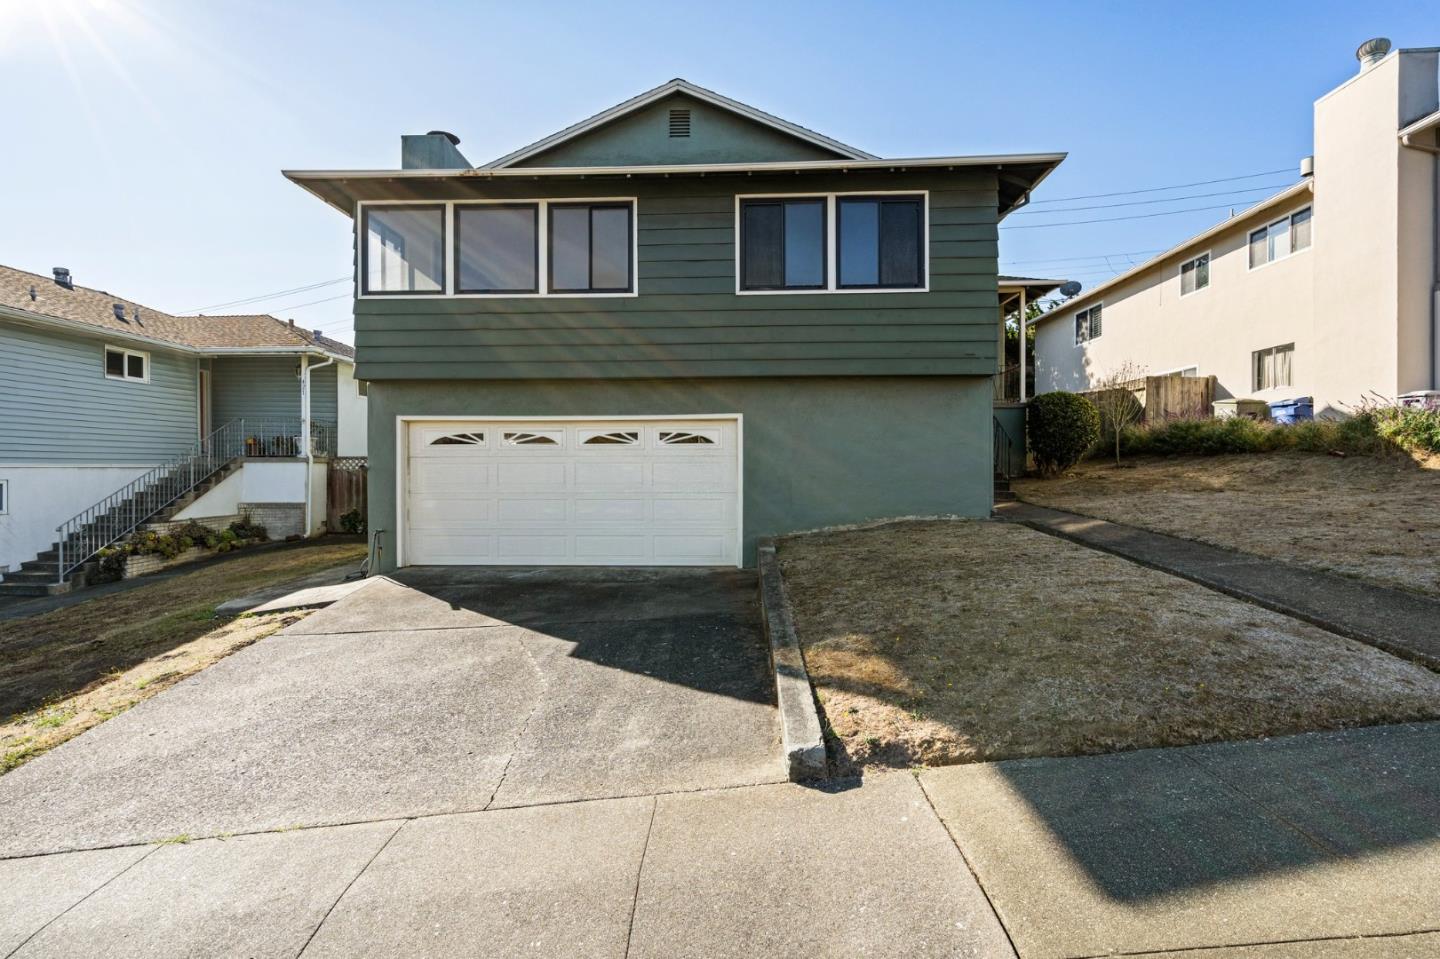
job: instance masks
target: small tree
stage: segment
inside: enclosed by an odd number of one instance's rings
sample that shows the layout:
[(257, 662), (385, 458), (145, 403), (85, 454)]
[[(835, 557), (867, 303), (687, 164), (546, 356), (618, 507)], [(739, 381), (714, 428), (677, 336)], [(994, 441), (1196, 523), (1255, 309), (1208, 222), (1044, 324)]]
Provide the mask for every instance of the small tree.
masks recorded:
[(1113, 447), (1116, 466), (1120, 464), (1121, 442), (1125, 430), (1143, 419), (1144, 408), (1133, 393), (1133, 382), (1143, 379), (1144, 371), (1128, 361), (1101, 379), (1089, 396), (1099, 412), (1101, 436)]

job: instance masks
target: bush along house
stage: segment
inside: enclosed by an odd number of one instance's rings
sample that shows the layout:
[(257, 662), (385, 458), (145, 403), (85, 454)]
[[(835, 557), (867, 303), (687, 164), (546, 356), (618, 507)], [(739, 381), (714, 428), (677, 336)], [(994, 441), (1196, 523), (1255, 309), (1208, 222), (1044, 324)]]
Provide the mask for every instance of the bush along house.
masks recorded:
[(370, 522), (381, 571), (412, 564), (752, 565), (758, 537), (905, 515), (987, 515), (993, 502), (992, 383), (998, 361), (997, 225), (1064, 157), (1060, 154), (883, 159), (682, 80), (674, 80), (483, 166), (471, 166), (450, 133), (403, 137), (399, 170), (287, 171), (286, 176), (355, 222), (357, 373), (370, 387)]

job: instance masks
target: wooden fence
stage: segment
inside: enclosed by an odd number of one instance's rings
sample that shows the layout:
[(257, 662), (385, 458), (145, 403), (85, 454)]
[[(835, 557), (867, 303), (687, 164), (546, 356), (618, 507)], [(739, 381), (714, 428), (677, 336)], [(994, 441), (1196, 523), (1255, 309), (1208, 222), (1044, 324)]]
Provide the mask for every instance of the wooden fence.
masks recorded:
[(358, 509), (363, 519), (367, 514), (367, 486), (368, 460), (361, 457), (338, 457), (331, 460), (327, 473), (327, 528), (332, 532), (344, 532), (341, 516)]
[(1145, 377), (1143, 386), (1137, 397), (1145, 406), (1145, 422), (1154, 423), (1178, 419), (1201, 419), (1211, 417), (1216, 383), (1214, 376), (1185, 376), (1178, 374)]

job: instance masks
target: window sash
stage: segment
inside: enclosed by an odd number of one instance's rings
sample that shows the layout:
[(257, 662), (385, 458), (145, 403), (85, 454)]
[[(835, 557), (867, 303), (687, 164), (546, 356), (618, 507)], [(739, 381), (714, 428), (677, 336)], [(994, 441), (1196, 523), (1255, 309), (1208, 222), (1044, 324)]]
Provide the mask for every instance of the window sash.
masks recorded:
[(1103, 331), (1103, 304), (1098, 304), (1077, 313), (1075, 317), (1076, 327), (1076, 346), (1099, 337)]
[[(823, 196), (788, 197), (742, 199), (740, 206), (740, 253), (738, 266), (741, 290), (824, 290), (829, 286), (827, 201)], [(818, 211), (819, 223), (811, 245), (798, 229), (792, 232), (792, 210), (796, 215), (802, 212)], [(795, 275), (801, 267), (791, 261), (803, 253), (810, 257), (818, 253), (819, 275), (815, 283), (796, 282)]]
[(1249, 267), (1253, 269), (1271, 263), (1307, 249), (1311, 246), (1313, 231), (1313, 207), (1307, 206), (1275, 220), (1265, 226), (1250, 232), (1248, 236)]
[(1294, 344), (1286, 344), (1257, 351), (1253, 355), (1253, 387), (1256, 391), (1293, 386), (1293, 364)]
[[(838, 288), (848, 290), (879, 289), (924, 289), (926, 284), (925, 201), (922, 195), (837, 196), (837, 221), (835, 251)], [(870, 236), (857, 236), (856, 245), (847, 246), (847, 233), (851, 230), (866, 230), (873, 228), (873, 272), (865, 261), (871, 257)], [(852, 278), (860, 271), (865, 271), (859, 279), (847, 280), (847, 266)]]
[(149, 355), (142, 352), (107, 346), (104, 350), (104, 374), (107, 378), (133, 382), (149, 382)]
[(1183, 263), (1180, 270), (1181, 286), (1181, 295), (1187, 295), (1209, 287), (1209, 254), (1207, 253)]
[[(634, 289), (634, 233), (633, 212), (630, 203), (548, 203), (547, 251), (548, 255), (547, 291), (553, 293), (628, 293)], [(597, 274), (616, 268), (615, 257), (604, 255), (610, 248), (596, 245), (596, 213), (605, 211), (619, 211), (624, 213), (624, 232), (622, 252), (624, 265), (624, 282), (620, 285), (596, 285)], [(563, 220), (570, 212), (584, 214), (584, 244), (574, 243), (573, 249), (567, 251), (564, 246), (575, 241), (563, 237), (561, 228), (557, 226), (557, 212)], [(585, 285), (562, 284), (557, 282), (557, 263), (562, 263), (563, 256), (574, 256), (584, 264)], [(579, 264), (562, 264), (562, 271)]]
[[(454, 208), (454, 240), (453, 245), (455, 293), (507, 295), (539, 292), (539, 203), (499, 203), (495, 204), (456, 204)], [(467, 252), (465, 219), (473, 214), (472, 236), (479, 235), (486, 213), (529, 213), (528, 217), (509, 217), (510, 224), (500, 219), (489, 227), (513, 228), (519, 224), (524, 232), (508, 235), (506, 239), (518, 238), (522, 243), (528, 243), (529, 249), (518, 253), (482, 242)], [(529, 282), (522, 285), (511, 285), (476, 283), (466, 284), (466, 268), (497, 280), (503, 276), (516, 276)]]
[[(374, 296), (409, 296), (444, 295), (446, 288), (446, 244), (445, 203), (430, 204), (377, 204), (363, 206), (360, 227), (360, 278), (362, 294)], [(425, 225), (433, 214), (435, 229), (433, 233), (412, 238), (426, 243), (430, 247), (411, 258), (406, 248), (409, 244), (404, 232), (385, 221), (386, 214), (408, 214), (414, 225)], [(433, 273), (428, 273), (419, 265), (423, 259)]]

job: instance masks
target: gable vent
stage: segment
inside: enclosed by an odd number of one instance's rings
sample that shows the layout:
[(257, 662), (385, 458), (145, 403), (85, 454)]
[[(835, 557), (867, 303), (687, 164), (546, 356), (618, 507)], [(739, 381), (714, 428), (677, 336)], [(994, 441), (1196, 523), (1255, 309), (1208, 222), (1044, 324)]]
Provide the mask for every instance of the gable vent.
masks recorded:
[(691, 136), (691, 111), (687, 109), (671, 109), (669, 113), (669, 137), (674, 138), (687, 138)]

